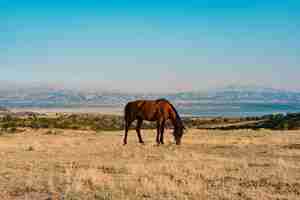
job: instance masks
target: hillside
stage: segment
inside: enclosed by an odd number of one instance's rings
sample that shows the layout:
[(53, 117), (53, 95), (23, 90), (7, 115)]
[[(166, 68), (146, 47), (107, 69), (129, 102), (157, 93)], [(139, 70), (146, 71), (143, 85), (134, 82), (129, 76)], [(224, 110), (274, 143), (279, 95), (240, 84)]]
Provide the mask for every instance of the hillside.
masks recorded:
[(0, 106), (0, 115), (9, 114), (10, 112), (7, 108)]
[[(103, 131), (104, 130), (124, 130), (124, 120), (122, 115), (115, 115), (91, 113), (79, 113), (75, 114), (57, 113), (49, 115), (32, 112), (10, 112), (0, 115), (0, 132), (3, 130), (16, 130), (19, 128), (31, 128), (36, 129), (45, 128), (62, 129), (85, 130)], [(290, 130), (300, 130), (300, 113), (291, 113), (286, 115), (278, 114), (259, 117), (243, 117), (239, 118), (235, 117), (234, 118), (224, 117), (183, 117), (182, 119), (187, 129), (220, 129), (224, 130), (247, 129), (255, 129)], [(156, 129), (156, 123), (144, 121), (142, 127), (146, 129)], [(173, 127), (169, 120), (166, 125), (167, 128), (173, 128)], [(135, 128), (135, 123), (130, 127)]]
[(13, 87), (0, 87), (0, 106), (11, 107), (51, 107), (94, 106), (121, 106), (131, 100), (143, 98), (144, 99), (154, 99), (164, 97), (170, 100), (180, 106), (190, 106), (201, 103), (201, 104), (210, 103), (218, 104), (235, 103), (274, 103), (299, 104), (300, 100), (300, 92), (280, 90), (270, 88), (231, 86), (220, 89), (203, 92), (199, 91), (191, 92), (186, 92), (158, 94), (153, 93), (149, 94), (117, 92), (98, 90), (78, 90), (61, 87), (40, 86), (22, 87), (18, 85)]

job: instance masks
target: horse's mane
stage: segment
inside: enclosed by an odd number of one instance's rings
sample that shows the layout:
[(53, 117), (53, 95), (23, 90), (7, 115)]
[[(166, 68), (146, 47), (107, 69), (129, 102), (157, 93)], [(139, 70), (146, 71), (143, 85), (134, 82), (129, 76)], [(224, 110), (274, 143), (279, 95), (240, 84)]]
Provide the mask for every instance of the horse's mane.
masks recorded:
[(178, 113), (174, 106), (166, 99), (162, 98), (161, 99), (157, 99), (156, 102), (163, 101), (169, 104), (174, 112), (175, 112), (176, 116), (176, 121), (178, 121), (181, 125), (182, 126), (183, 126), (183, 122), (182, 122), (181, 118)]

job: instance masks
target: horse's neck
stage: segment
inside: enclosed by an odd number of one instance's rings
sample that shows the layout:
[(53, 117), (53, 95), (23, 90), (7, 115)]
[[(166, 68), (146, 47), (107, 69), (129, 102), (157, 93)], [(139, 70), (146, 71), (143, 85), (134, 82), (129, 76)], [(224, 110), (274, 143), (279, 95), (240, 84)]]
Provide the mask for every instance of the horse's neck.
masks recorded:
[(174, 128), (178, 128), (183, 125), (182, 124), (182, 123), (180, 119), (174, 114), (175, 115), (171, 116), (171, 120), (174, 127)]

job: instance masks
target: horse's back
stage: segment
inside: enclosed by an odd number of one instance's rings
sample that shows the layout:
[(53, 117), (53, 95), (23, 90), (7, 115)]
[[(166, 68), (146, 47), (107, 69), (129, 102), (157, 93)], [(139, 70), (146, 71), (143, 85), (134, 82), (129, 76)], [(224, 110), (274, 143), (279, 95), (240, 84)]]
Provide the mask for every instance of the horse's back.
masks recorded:
[(169, 108), (170, 107), (170, 103), (167, 99), (161, 98), (162, 99), (152, 100), (138, 100), (132, 101), (127, 103), (125, 107), (125, 110), (151, 110), (158, 109), (159, 107), (163, 109), (165, 108)]
[(128, 102), (125, 107), (125, 115), (130, 113), (135, 114), (136, 114), (142, 110), (143, 110), (147, 103), (148, 104), (149, 104), (148, 101), (144, 100), (137, 100), (129, 102)]
[(125, 117), (126, 119), (128, 115), (132, 119), (138, 118), (150, 121), (154, 121), (157, 120), (157, 115), (160, 110), (160, 108), (159, 103), (155, 100), (134, 100), (136, 101), (129, 102), (125, 107)]

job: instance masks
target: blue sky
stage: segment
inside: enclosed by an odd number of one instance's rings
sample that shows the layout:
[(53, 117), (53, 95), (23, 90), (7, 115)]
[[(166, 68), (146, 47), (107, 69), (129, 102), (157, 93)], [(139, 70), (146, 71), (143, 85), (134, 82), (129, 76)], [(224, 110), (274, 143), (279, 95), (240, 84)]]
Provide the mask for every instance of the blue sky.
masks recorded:
[(160, 1), (156, 0), (147, 1), (139, 0), (76, 0), (72, 1), (54, 0), (49, 1), (17, 0), (0, 0), (0, 80), (24, 82), (39, 82), (60, 83), (76, 87), (93, 87), (137, 91), (164, 91), (205, 89), (215, 87), (220, 87), (233, 84), (247, 85), (251, 84), (290, 89), (300, 89), (300, 11), (300, 1), (294, 0), (259, 0), (228, 0), (224, 1), (188, 0), (183, 1), (169, 0)]

